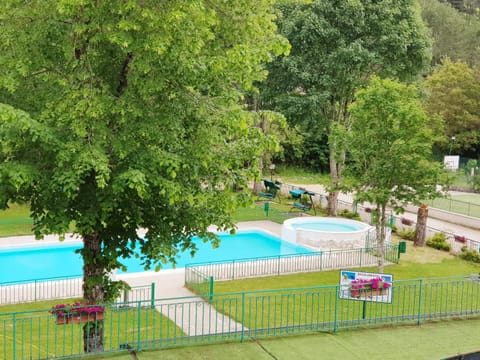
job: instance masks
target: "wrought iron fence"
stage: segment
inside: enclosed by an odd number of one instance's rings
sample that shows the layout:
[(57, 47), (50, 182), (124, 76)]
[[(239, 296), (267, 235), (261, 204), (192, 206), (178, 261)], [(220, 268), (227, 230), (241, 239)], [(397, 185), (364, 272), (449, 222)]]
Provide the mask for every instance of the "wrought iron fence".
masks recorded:
[[(137, 350), (158, 349), (188, 345), (214, 343), (326, 331), (330, 332), (356, 328), (363, 328), (386, 325), (415, 324), (442, 319), (480, 317), (480, 276), (474, 275), (452, 278), (393, 281), (391, 303), (382, 303), (364, 300), (344, 299), (339, 297), (340, 291), (349, 291), (337, 286), (327, 286), (233, 293), (216, 295), (208, 302), (199, 297), (154, 300), (152, 308), (152, 301), (141, 301), (106, 306), (102, 322), (93, 320), (88, 324), (103, 334), (102, 353), (120, 352), (129, 349)], [(48, 310), (0, 314), (0, 358), (12, 360), (34, 360), (50, 358), (79, 357), (83, 355), (83, 323), (63, 323), (58, 325), (53, 315), (49, 314)]]

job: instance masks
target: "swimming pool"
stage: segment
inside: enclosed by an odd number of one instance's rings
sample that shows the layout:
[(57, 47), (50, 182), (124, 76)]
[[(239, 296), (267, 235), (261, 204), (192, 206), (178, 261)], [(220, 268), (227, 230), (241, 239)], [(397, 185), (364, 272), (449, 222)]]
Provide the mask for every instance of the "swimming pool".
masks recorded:
[(282, 226), (281, 239), (293, 244), (307, 246), (319, 250), (340, 249), (363, 248), (366, 246), (366, 238), (369, 232), (373, 231), (374, 227), (362, 222), (349, 219), (325, 217), (304, 217), (285, 220)]
[[(20, 248), (22, 247), (0, 249), (0, 263), (2, 267), (0, 274), (0, 283), (49, 278), (82, 275), (83, 262), (79, 254), (73, 252), (83, 245), (79, 243), (58, 243), (40, 246)], [(313, 252), (309, 249), (282, 240), (264, 231), (242, 231), (233, 236), (229, 234), (218, 234), (221, 240), (220, 247), (213, 249), (211, 243), (204, 243), (199, 239), (195, 239), (198, 250), (193, 259), (188, 251), (181, 254), (177, 259), (177, 268), (183, 268), (186, 264), (247, 258), (286, 255)], [(128, 268), (127, 273), (135, 273), (144, 271), (138, 259), (130, 258), (122, 261)], [(163, 265), (163, 269), (172, 269), (172, 264)], [(123, 272), (117, 271), (118, 275)]]

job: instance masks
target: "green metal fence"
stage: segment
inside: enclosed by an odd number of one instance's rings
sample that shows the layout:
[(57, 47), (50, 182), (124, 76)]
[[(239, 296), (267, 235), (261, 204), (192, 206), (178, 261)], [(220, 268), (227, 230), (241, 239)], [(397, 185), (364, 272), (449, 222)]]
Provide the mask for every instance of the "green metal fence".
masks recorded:
[[(381, 303), (339, 298), (341, 286), (330, 286), (235, 293), (216, 295), (208, 302), (199, 297), (193, 297), (132, 302), (106, 306), (103, 321), (89, 323), (103, 333), (103, 353), (123, 352), (128, 348), (136, 350), (157, 349), (181, 346), (232, 341), (243, 341), (248, 339), (310, 333), (319, 331), (332, 332), (354, 328), (406, 324), (415, 324), (442, 319), (480, 317), (480, 277), (476, 275), (464, 277), (395, 281), (390, 289), (392, 293), (392, 303)], [(14, 360), (78, 357), (83, 354), (83, 324), (67, 324), (57, 325), (54, 317), (46, 311), (0, 314), (0, 358)]]
[(451, 212), (465, 215), (475, 217), (480, 217), (480, 205), (475, 203), (463, 201), (451, 198), (436, 198), (438, 199), (428, 200), (424, 202), (433, 208), (442, 209)]
[[(294, 273), (319, 271), (337, 269), (351, 267), (363, 267), (376, 265), (378, 260), (376, 247), (364, 248), (342, 250), (327, 250), (318, 252), (267, 257), (262, 257), (203, 263), (187, 264), (185, 268), (185, 284), (201, 294), (206, 294), (209, 277), (213, 277), (215, 281), (233, 280), (244, 278), (268, 276), (275, 276)], [(397, 263), (399, 260), (398, 244), (385, 244), (385, 259), (390, 262)]]

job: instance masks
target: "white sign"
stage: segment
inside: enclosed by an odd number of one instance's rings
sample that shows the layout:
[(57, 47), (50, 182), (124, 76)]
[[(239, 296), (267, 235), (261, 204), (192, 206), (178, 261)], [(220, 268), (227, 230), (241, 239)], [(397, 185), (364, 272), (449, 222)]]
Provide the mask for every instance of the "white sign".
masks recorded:
[(392, 299), (393, 275), (385, 274), (340, 270), (340, 293), (339, 297), (342, 299), (346, 299), (368, 301), (374, 302), (391, 303)]
[(460, 157), (459, 155), (448, 155), (444, 156), (444, 165), (446, 169), (457, 171), (459, 167), (459, 163)]

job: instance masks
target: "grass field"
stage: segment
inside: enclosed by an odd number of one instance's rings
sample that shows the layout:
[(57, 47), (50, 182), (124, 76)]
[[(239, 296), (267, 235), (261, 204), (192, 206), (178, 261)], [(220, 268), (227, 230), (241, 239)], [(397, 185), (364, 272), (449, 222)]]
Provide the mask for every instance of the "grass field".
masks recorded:
[[(28, 356), (27, 354), (40, 359), (46, 358), (54, 354), (58, 356), (67, 356), (83, 352), (82, 327), (76, 324), (62, 325), (55, 325), (55, 318), (45, 310), (59, 303), (59, 300), (3, 306), (0, 307), (0, 343), (12, 344), (7, 339), (15, 338), (17, 342), (15, 352), (16, 356)], [(182, 330), (171, 320), (153, 309), (145, 307), (140, 309), (127, 307), (123, 308), (107, 307), (104, 324), (104, 343), (106, 348), (118, 349), (122, 343), (133, 341), (139, 336), (146, 338), (163, 334), (165, 338), (173, 338), (184, 335)], [(13, 346), (0, 347), (0, 359), (14, 359), (14, 350)], [(9, 312), (15, 312), (15, 327), (9, 314)], [(64, 303), (73, 303), (76, 299), (70, 299)], [(142, 325), (141, 329), (136, 325), (139, 321)]]
[[(393, 274), (395, 280), (457, 276), (472, 274), (476, 274), (480, 272), (480, 265), (462, 260), (454, 255), (427, 247), (414, 247), (411, 242), (407, 242), (407, 252), (401, 255), (400, 263), (394, 265), (386, 266), (384, 273)], [(338, 270), (329, 271), (288, 275), (277, 277), (268, 277), (228, 281), (215, 283), (215, 293), (225, 293), (258, 290), (303, 287), (338, 284), (339, 278), (339, 274)], [(376, 271), (376, 268), (363, 268), (362, 271)]]
[[(480, 319), (472, 320), (442, 322), (417, 326), (408, 326), (344, 332), (293, 337), (288, 337), (238, 343), (192, 347), (144, 352), (137, 353), (137, 359), (142, 360), (182, 360), (186, 359), (199, 360), (215, 360), (219, 359), (240, 360), (248, 359), (255, 360), (267, 359), (288, 360), (292, 359), (303, 360), (333, 359), (352, 360), (403, 360), (407, 359), (418, 360), (441, 359), (453, 355), (480, 350), (480, 343), (477, 336), (480, 325)], [(98, 356), (93, 359), (124, 360), (132, 360), (130, 353), (115, 356)]]

